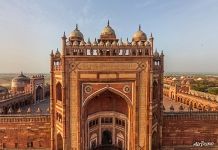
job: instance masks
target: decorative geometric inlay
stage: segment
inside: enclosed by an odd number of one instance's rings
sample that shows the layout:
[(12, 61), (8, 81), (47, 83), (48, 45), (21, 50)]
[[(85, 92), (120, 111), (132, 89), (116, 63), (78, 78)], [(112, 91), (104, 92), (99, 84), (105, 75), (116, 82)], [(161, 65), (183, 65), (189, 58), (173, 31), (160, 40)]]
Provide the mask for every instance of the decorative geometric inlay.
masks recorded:
[(132, 92), (132, 84), (131, 82), (127, 82), (123, 83), (122, 82), (116, 83), (106, 83), (108, 82), (102, 83), (95, 83), (85, 82), (87, 83), (82, 83), (82, 105), (84, 105), (86, 101), (87, 100), (93, 96), (98, 95), (98, 93), (99, 93), (103, 92), (107, 90), (117, 93), (118, 95), (120, 94), (125, 97), (132, 103), (133, 97), (131, 90)]
[(92, 86), (90, 85), (86, 85), (88, 86), (85, 86), (84, 90), (86, 94), (88, 94), (92, 92)]
[(77, 64), (73, 62), (71, 64), (70, 62), (69, 69), (70, 67), (69, 72), (70, 72), (76, 69), (78, 64)]
[(129, 85), (125, 85), (123, 88), (123, 92), (126, 93), (130, 93), (131, 91), (131, 89)]
[(143, 63), (140, 64), (141, 69), (145, 69), (146, 67), (147, 66)]
[(85, 63), (87, 62), (83, 62), (79, 63), (77, 67), (79, 68), (77, 69), (84, 70), (108, 70), (106, 71), (111, 70), (136, 70), (138, 68), (138, 64), (136, 63), (124, 63), (126, 62), (121, 63), (107, 62), (108, 63), (100, 62), (93, 62)]

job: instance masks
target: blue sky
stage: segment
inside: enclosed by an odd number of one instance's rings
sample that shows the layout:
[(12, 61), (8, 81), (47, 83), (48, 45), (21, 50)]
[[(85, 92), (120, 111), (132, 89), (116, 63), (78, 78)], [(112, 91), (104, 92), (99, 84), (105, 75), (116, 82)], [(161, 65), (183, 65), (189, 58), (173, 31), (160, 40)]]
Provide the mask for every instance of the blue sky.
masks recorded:
[(152, 31), (155, 41), (155, 46), (159, 51), (163, 50), (165, 54), (165, 72), (218, 72), (218, 0), (140, 0), (136, 1), (118, 0), (112, 0), (108, 1), (104, 0), (80, 0), (76, 1), (72, 0), (1, 0), (0, 7), (0, 72), (6, 73), (11, 72), (49, 72), (49, 55), (51, 50), (59, 48), (61, 43), (60, 38), (65, 30), (67, 36), (75, 28), (75, 24), (78, 23), (80, 29), (84, 35), (85, 39), (90, 37), (92, 41), (99, 36), (101, 31), (106, 24), (109, 18), (110, 24), (114, 29), (118, 38), (131, 39), (132, 35), (138, 29), (138, 25), (141, 24), (142, 30), (149, 36)]

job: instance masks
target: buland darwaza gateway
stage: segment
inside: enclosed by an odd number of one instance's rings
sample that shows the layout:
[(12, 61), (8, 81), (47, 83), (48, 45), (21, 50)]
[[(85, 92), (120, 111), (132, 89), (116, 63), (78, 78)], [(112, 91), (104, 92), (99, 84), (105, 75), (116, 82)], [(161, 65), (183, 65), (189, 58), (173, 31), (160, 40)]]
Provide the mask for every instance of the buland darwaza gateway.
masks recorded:
[(99, 38), (90, 43), (89, 38), (86, 42), (77, 25), (75, 30), (71, 32), (68, 38), (64, 34), (62, 38), (62, 45), (61, 52), (57, 51), (51, 54), (51, 143), (51, 149), (62, 150), (136, 150), (140, 149), (145, 150), (152, 150), (160, 149), (162, 134), (162, 118), (163, 80), (163, 53), (154, 52), (154, 39), (151, 35), (148, 39), (145, 33), (140, 28), (133, 34), (132, 41), (123, 42), (122, 39), (117, 39), (115, 32), (108, 22), (102, 31)]
[[(22, 73), (12, 80), (11, 92), (0, 93), (0, 149), (7, 149), (14, 150), (20, 149), (67, 150), (190, 150), (208, 149), (213, 150), (218, 150), (218, 98), (216, 94), (210, 97), (205, 93), (191, 90), (190, 79), (166, 78), (163, 82), (164, 60), (163, 53), (154, 52), (154, 39), (151, 35), (148, 39), (144, 32), (140, 28), (133, 35), (131, 42), (127, 40), (126, 42), (117, 39), (115, 32), (108, 22), (102, 31), (99, 38), (90, 43), (90, 39), (85, 42), (83, 35), (79, 30), (77, 25), (75, 30), (71, 32), (68, 38), (64, 34), (62, 38), (62, 45), (61, 52), (51, 53), (51, 60), (50, 93), (48, 86), (44, 86), (44, 76), (38, 75), (29, 78)], [(50, 103), (47, 98), (50, 94)]]

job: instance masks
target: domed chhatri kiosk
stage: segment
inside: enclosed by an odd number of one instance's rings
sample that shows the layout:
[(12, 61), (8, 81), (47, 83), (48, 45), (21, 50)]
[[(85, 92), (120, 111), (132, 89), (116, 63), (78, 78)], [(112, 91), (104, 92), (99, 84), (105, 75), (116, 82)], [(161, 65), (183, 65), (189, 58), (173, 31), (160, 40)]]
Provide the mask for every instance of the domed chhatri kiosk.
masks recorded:
[(108, 21), (107, 25), (102, 30), (98, 39), (94, 39), (92, 43), (90, 39), (86, 41), (78, 26), (71, 32), (68, 38), (64, 34), (62, 38), (62, 44), (61, 51), (57, 50), (55, 53), (51, 52), (51, 127), (51, 149), (56, 150), (137, 150), (151, 150), (160, 149), (162, 132), (162, 94), (163, 62), (164, 55), (157, 52), (154, 53), (153, 36), (147, 37), (140, 27), (133, 35), (131, 42), (127, 40), (126, 42), (118, 39), (114, 30)]
[(27, 89), (30, 84), (30, 78), (24, 75), (22, 71), (18, 76), (12, 79), (11, 85), (11, 89), (14, 93), (18, 92), (22, 92), (26, 90), (29, 90)]

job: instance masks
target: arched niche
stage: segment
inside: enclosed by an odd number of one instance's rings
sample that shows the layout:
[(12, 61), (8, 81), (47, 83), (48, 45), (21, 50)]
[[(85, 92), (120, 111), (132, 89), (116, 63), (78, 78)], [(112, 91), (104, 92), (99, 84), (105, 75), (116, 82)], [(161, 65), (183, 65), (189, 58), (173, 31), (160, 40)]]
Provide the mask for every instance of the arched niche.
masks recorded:
[(108, 90), (106, 90), (92, 97), (91, 99), (87, 100), (88, 101), (84, 107), (85, 116), (87, 117), (87, 116), (98, 112), (105, 111), (111, 111), (118, 112), (127, 116), (128, 116), (129, 108), (127, 101), (124, 98), (117, 94), (112, 91)]
[(40, 86), (39, 85), (36, 89), (36, 100), (37, 102), (41, 100), (43, 100), (43, 88)]
[(58, 133), (57, 136), (57, 150), (63, 150), (63, 139), (60, 133)]
[(56, 85), (56, 100), (62, 101), (62, 86), (60, 82), (59, 81)]
[(158, 84), (156, 80), (153, 82), (153, 99), (156, 100), (157, 100), (159, 92), (158, 91)]

